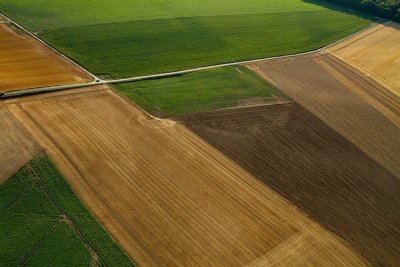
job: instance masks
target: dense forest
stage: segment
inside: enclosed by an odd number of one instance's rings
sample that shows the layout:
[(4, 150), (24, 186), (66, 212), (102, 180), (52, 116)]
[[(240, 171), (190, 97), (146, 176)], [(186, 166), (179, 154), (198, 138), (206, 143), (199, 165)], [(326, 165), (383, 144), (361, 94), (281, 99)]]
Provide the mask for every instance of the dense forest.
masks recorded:
[(323, 1), (344, 5), (359, 10), (371, 13), (377, 16), (385, 18), (394, 20), (400, 22), (400, 0), (325, 0)]

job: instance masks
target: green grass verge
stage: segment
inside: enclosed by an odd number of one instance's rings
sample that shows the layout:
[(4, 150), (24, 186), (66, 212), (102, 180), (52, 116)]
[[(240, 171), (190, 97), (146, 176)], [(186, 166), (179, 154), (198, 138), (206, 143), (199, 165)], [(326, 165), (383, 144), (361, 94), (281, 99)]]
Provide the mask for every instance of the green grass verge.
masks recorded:
[(219, 16), (148, 20), (65, 28), (46, 31), (39, 36), (46, 41), (96, 74), (110, 76), (117, 78), (166, 72), (222, 63), (290, 54), (312, 50), (323, 46), (358, 30), (368, 25), (370, 21), (358, 16), (334, 11), (309, 11), (305, 12), (292, 12), (268, 14)]
[(0, 189), (0, 266), (14, 266), (18, 265), (41, 266), (87, 266), (93, 263), (93, 258), (88, 248), (89, 245), (99, 257), (98, 265), (121, 266), (134, 266), (130, 260), (86, 209), (55, 167), (47, 157), (43, 157), (31, 161), (3, 184)]
[(276, 88), (268, 84), (246, 68), (240, 66), (232, 67), (220, 68), (178, 76), (167, 78), (120, 84), (113, 86), (120, 92), (148, 112), (156, 116), (163, 117), (170, 117), (188, 113), (202, 112), (216, 109), (232, 107), (251, 102), (266, 101), (273, 101), (277, 98), (286, 98)]

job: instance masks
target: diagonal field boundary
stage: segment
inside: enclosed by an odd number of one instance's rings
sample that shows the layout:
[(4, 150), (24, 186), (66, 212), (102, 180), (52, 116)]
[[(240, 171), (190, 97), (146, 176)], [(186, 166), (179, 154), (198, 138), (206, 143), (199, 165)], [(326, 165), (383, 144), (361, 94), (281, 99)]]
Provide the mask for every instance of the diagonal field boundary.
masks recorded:
[(90, 75), (93, 79), (93, 81), (88, 83), (64, 85), (56, 86), (33, 88), (24, 89), (20, 90), (16, 90), (0, 93), (0, 98), (14, 97), (33, 94), (62, 90), (78, 88), (104, 84), (113, 84), (147, 80), (170, 77), (196, 72), (218, 68), (232, 66), (254, 63), (271, 60), (295, 57), (319, 52), (324, 53), (324, 50), (371, 28), (386, 21), (387, 20), (379, 18), (366, 27), (332, 43), (316, 49), (305, 52), (293, 54), (248, 60), (213, 65), (189, 69), (177, 71), (162, 73), (124, 78), (119, 79), (103, 80), (91, 73), (83, 67), (42, 40), (19, 24), (0, 12), (0, 15), (4, 17), (7, 21), (50, 49), (57, 54), (70, 62), (81, 70)]

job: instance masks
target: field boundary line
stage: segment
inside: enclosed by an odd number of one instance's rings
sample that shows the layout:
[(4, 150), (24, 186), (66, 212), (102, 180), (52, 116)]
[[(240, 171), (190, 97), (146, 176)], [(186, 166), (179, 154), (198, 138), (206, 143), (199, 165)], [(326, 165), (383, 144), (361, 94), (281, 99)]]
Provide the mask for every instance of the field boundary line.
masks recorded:
[(4, 212), (5, 212), (10, 208), (19, 200), (24, 196), (29, 189), (33, 186), (34, 182), (33, 180), (31, 183), (30, 183), (19, 192), (18, 195), (7, 203), (7, 207), (6, 205), (1, 211), (0, 209), (0, 216), (4, 214)]
[(162, 118), (165, 119), (170, 119), (174, 120), (176, 118), (194, 115), (197, 114), (209, 114), (217, 112), (230, 111), (240, 110), (247, 109), (265, 107), (271, 106), (288, 105), (294, 104), (296, 103), (290, 100), (283, 100), (281, 101), (273, 102), (261, 104), (248, 105), (240, 106), (236, 106), (212, 110), (196, 112), (192, 113), (186, 113), (182, 115), (179, 115), (170, 117)]
[(355, 73), (371, 86), (375, 88), (382, 88), (385, 90), (379, 90), (373, 91), (367, 90), (368, 94), (372, 96), (373, 95), (381, 99), (386, 99), (385, 102), (391, 106), (396, 108), (390, 110), (400, 115), (400, 110), (397, 106), (400, 100), (398, 98), (400, 95), (400, 90), (398, 93), (394, 92), (379, 81), (384, 79), (377, 80), (379, 78), (372, 75), (370, 76), (366, 75), (362, 69), (359, 69), (345, 61), (338, 58), (334, 55), (330, 53), (334, 62), (342, 66), (347, 70), (351, 71)]
[(102, 80), (57, 50), (49, 45), (32, 33), (31, 33), (20, 25), (9, 18), (0, 12), (1, 15), (16, 26), (43, 44), (50, 49), (93, 77), (94, 81), (88, 83), (64, 85), (44, 87), (32, 88), (8, 91), (3, 93), (0, 98), (15, 97), (25, 95), (35, 94), (54, 91), (72, 89), (91, 86), (95, 85), (124, 83), (147, 80), (165, 78), (202, 71), (209, 70), (217, 68), (233, 66), (251, 64), (272, 60), (289, 58), (303, 56), (320, 52), (325, 54), (325, 50), (358, 34), (368, 30), (379, 24), (386, 22), (387, 20), (383, 19), (379, 19), (370, 23), (368, 26), (331, 43), (322, 47), (308, 51), (294, 54), (285, 55), (262, 58), (225, 63), (193, 68), (189, 69), (169, 72), (124, 78), (107, 80)]
[[(400, 96), (400, 90), (393, 84), (390, 81), (386, 80), (373, 72), (372, 70), (369, 70), (361, 64), (351, 59), (343, 57), (339, 53), (335, 51), (329, 50), (328, 53), (336, 58), (342, 62), (357, 70), (364, 75), (372, 79), (385, 88), (394, 94), (398, 96)], [(343, 48), (339, 48), (337, 51), (342, 49)]]
[(31, 258), (31, 257), (39, 248), (50, 236), (54, 231), (60, 224), (59, 220), (55, 223), (54, 223), (44, 236), (38, 241), (26, 255), (22, 258), (21, 263), (17, 266), (25, 266), (27, 261)]
[(382, 114), (385, 117), (398, 127), (400, 127), (400, 121), (398, 116), (386, 106), (366, 92), (361, 86), (359, 86), (349, 79), (347, 78), (333, 67), (327, 63), (323, 61), (316, 63), (321, 66), (324, 70), (331, 74), (335, 79), (344, 85), (356, 94)]

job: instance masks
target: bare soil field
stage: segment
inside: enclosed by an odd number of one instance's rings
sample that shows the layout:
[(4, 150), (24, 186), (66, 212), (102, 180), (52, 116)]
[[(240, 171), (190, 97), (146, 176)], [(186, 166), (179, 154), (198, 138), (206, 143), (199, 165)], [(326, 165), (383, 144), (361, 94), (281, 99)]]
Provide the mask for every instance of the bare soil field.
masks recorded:
[(75, 66), (29, 36), (16, 29), (11, 29), (7, 23), (0, 20), (0, 92), (22, 89), (49, 86), (87, 82), (91, 80), (90, 76), (80, 70)]
[(327, 50), (330, 53), (374, 79), (386, 87), (399, 97), (400, 95), (400, 24), (393, 22), (386, 22), (386, 23), (378, 25), (351, 38), (332, 47)]
[(92, 212), (132, 258), (137, 264), (145, 266), (248, 266), (300, 265), (361, 266), (366, 264), (363, 258), (347, 247), (342, 240), (314, 223), (279, 195), (215, 149), (181, 125), (169, 120), (152, 119), (130, 103), (106, 87), (96, 87), (4, 101), (4, 105), (24, 124), (62, 172), (75, 191)]
[(400, 98), (375, 81), (359, 73), (351, 67), (330, 55), (315, 55), (268, 61), (248, 66), (276, 86), (295, 101), (310, 111), (331, 127), (353, 143), (384, 167), (400, 178), (400, 117)]
[(281, 105), (236, 109), (203, 113), (178, 117), (179, 121), (245, 168), (273, 189), (282, 195), (326, 228), (345, 239), (358, 252), (373, 265), (395, 266), (400, 260), (400, 215), (399, 211), (400, 201), (400, 181), (351, 143), (303, 108), (296, 104)]
[(0, 185), (8, 178), (17, 171), (37, 154), (40, 153), (40, 148), (33, 140), (29, 133), (21, 126), (11, 113), (4, 109), (2, 109), (0, 105)]

